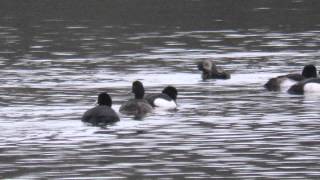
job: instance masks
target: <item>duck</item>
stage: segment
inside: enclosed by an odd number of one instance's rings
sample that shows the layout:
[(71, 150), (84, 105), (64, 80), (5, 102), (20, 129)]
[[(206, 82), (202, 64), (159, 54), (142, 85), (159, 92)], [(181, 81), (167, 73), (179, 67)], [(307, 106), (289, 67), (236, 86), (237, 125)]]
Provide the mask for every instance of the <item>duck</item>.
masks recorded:
[(97, 106), (90, 109), (85, 112), (82, 117), (82, 121), (94, 124), (103, 124), (112, 123), (116, 122), (120, 120), (119, 117), (115, 111), (111, 108), (112, 104), (112, 100), (108, 93), (104, 92), (103, 92), (98, 95), (98, 101)]
[(278, 76), (274, 78), (269, 79), (267, 83), (265, 84), (264, 85), (265, 88), (270, 91), (286, 91), (293, 85), (300, 81), (311, 78), (316, 78), (317, 76), (317, 70), (315, 66), (311, 64), (307, 65), (305, 65), (303, 69), (301, 74), (290, 74)]
[(148, 94), (145, 98), (149, 103), (152, 107), (157, 107), (167, 109), (176, 109), (177, 107), (176, 99), (177, 99), (178, 92), (176, 88), (172, 86), (168, 86), (163, 89), (162, 93), (152, 94)]
[(293, 85), (288, 89), (288, 93), (291, 94), (295, 94), (300, 95), (312, 93), (313, 94), (320, 93), (320, 78), (311, 78), (299, 82)]
[(198, 65), (197, 65), (199, 70), (202, 71), (202, 76), (201, 76), (203, 80), (210, 79), (230, 79), (230, 74), (222, 70), (217, 68), (214, 62), (213, 62), (209, 60), (205, 60), (203, 61), (198, 63)]
[(134, 81), (132, 84), (132, 93), (134, 94), (134, 98), (129, 100), (122, 104), (119, 110), (122, 114), (130, 115), (134, 115), (137, 118), (141, 118), (147, 114), (148, 113), (152, 112), (153, 110), (152, 106), (148, 103), (148, 101), (144, 99), (145, 90), (143, 85), (142, 82), (138, 81)]

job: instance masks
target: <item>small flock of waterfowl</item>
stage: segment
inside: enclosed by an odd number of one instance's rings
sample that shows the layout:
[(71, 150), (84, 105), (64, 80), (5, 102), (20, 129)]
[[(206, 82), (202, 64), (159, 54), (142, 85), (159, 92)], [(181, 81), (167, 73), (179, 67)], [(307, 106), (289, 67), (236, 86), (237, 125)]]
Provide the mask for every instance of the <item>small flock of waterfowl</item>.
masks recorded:
[[(128, 115), (132, 115), (136, 118), (140, 119), (148, 113), (152, 112), (154, 108), (158, 107), (166, 109), (176, 109), (177, 107), (176, 99), (178, 94), (178, 92), (176, 88), (172, 86), (168, 86), (160, 93), (153, 94), (149, 94), (145, 96), (145, 92), (143, 84), (139, 81), (134, 81), (132, 85), (132, 93), (134, 94), (134, 98), (130, 99), (121, 105), (119, 112)], [(110, 96), (105, 92), (98, 94), (98, 104), (96, 107), (92, 108), (85, 112), (82, 118), (82, 121), (94, 124), (100, 124), (111, 123), (119, 121), (119, 117), (115, 111), (111, 108), (112, 104), (112, 100)]]
[[(122, 104), (119, 110), (120, 113), (128, 115), (132, 115), (136, 118), (140, 118), (153, 111), (153, 109), (160, 107), (166, 109), (176, 109), (177, 105), (176, 101), (178, 93), (177, 89), (175, 87), (171, 86), (166, 87), (161, 93), (155, 94), (149, 94), (145, 95), (145, 91), (143, 85), (140, 81), (134, 81), (132, 85), (132, 93), (134, 94), (134, 98), (130, 99)], [(291, 94), (319, 93), (320, 93), (320, 78), (317, 77), (317, 68), (313, 65), (305, 65), (301, 74), (288, 74), (272, 78), (263, 86), (270, 91), (285, 91)], [(104, 92), (98, 95), (97, 106), (86, 111), (82, 117), (82, 121), (94, 124), (100, 124), (113, 123), (119, 121), (120, 119), (117, 113), (111, 108), (112, 104), (112, 100), (108, 93)], [(230, 74), (216, 67), (216, 66), (211, 60), (204, 60), (198, 64), (198, 68), (202, 73), (202, 80), (211, 79), (230, 79)]]

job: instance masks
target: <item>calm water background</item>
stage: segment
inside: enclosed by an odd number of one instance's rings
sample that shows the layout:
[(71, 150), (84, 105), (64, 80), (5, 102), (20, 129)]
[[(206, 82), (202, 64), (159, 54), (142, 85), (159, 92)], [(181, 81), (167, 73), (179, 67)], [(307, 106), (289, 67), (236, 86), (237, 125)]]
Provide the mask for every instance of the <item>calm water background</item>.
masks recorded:
[[(262, 85), (270, 78), (281, 74), (300, 72), (304, 64), (316, 64), (319, 69), (320, 21), (320, 0), (248, 0), (244, 1), (230, 0), (184, 0), (171, 1), (162, 0), (56, 1), (20, 1), (14, 0), (0, 2), (0, 159), (0, 179), (114, 179), (118, 178), (143, 179), (221, 178), (244, 179), (320, 179), (320, 135), (319, 106), (320, 96), (295, 96), (280, 92), (266, 92)], [(98, 93), (104, 91), (111, 93), (114, 103), (113, 108), (118, 111), (120, 104), (131, 96), (127, 94), (133, 81), (138, 79), (143, 82), (147, 92), (160, 92), (166, 85), (175, 85), (179, 91), (178, 101), (179, 109), (175, 112), (157, 111), (138, 121), (129, 116), (122, 115), (119, 123), (105, 127), (93, 127), (80, 121), (83, 112), (94, 105)], [(230, 80), (202, 81), (195, 64), (204, 59), (212, 59), (220, 66), (233, 73)]]

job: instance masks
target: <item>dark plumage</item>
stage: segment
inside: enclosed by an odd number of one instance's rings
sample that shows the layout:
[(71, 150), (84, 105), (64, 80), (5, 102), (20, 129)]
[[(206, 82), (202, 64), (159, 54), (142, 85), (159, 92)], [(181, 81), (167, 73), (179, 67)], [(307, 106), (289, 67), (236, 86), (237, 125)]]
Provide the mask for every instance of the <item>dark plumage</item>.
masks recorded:
[(301, 95), (305, 93), (306, 92), (316, 93), (320, 93), (320, 79), (318, 78), (310, 78), (299, 82), (295, 84), (289, 88), (288, 93), (293, 94), (299, 94)]
[(313, 65), (305, 65), (301, 74), (289, 74), (276, 77), (269, 80), (268, 81), (264, 86), (267, 90), (272, 91), (277, 91), (281, 90), (285, 83), (289, 81), (292, 81), (291, 84), (297, 83), (298, 82), (309, 78), (313, 78), (317, 77), (317, 71), (315, 66)]
[(162, 94), (166, 94), (167, 95), (172, 99), (176, 101), (178, 93), (177, 89), (175, 87), (171, 86), (167, 86), (162, 92)]
[(203, 80), (210, 79), (228, 79), (230, 78), (230, 74), (222, 70), (218, 70), (218, 69), (214, 63), (212, 61), (208, 60), (205, 60), (199, 63), (198, 64), (198, 68), (201, 72), (202, 70), (202, 78)]
[(132, 85), (132, 91), (134, 94), (135, 98), (129, 100), (123, 104), (121, 106), (119, 111), (124, 114), (131, 115), (133, 115), (138, 118), (142, 117), (146, 114), (152, 111), (153, 109), (149, 103), (144, 99), (143, 100), (144, 94), (144, 89), (143, 84), (139, 81), (134, 81)]
[(177, 96), (178, 93), (176, 88), (171, 86), (167, 86), (162, 92), (162, 93), (155, 94), (151, 94), (147, 95), (145, 99), (154, 107), (162, 107), (170, 109), (175, 109), (177, 106), (176, 102)]
[(119, 117), (115, 111), (111, 108), (112, 104), (112, 100), (110, 96), (106, 93), (100, 93), (98, 97), (98, 106), (97, 106), (86, 111), (82, 117), (82, 121), (94, 124), (102, 124), (111, 123), (119, 121)]

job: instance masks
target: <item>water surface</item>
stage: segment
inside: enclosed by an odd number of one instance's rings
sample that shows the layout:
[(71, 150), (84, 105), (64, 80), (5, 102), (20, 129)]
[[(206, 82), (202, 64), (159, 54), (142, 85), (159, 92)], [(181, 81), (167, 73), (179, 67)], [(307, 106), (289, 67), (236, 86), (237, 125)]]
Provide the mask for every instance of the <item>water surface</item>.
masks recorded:
[[(265, 179), (316, 179), (320, 177), (320, 153), (319, 96), (302, 96), (290, 95), (284, 92), (266, 92), (262, 85), (270, 78), (282, 74), (300, 72), (305, 64), (314, 64), (318, 66), (320, 38), (318, 2), (301, 0), (283, 1), (247, 1), (243, 3), (235, 0), (221, 1), (194, 1), (162, 2), (154, 0), (152, 4), (148, 1), (107, 1), (101, 4), (97, 1), (76, 3), (69, 1), (64, 4), (46, 1), (35, 3), (2, 2), (0, 25), (0, 128), (0, 178), (19, 179), (126, 179), (181, 179), (204, 178)], [(80, 121), (82, 113), (94, 106), (98, 92), (107, 91), (113, 98), (114, 109), (118, 111), (121, 104), (130, 97), (129, 92), (133, 80), (142, 80), (148, 93), (160, 92), (166, 85), (173, 85), (179, 90), (177, 111), (162, 111), (158, 110), (141, 120), (120, 114), (121, 122), (103, 127), (94, 127)], [(202, 81), (196, 63), (204, 59), (212, 59), (221, 67), (233, 74), (231, 80), (218, 80)]]

